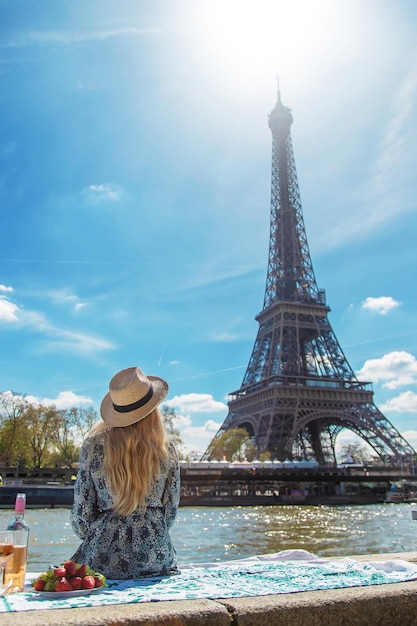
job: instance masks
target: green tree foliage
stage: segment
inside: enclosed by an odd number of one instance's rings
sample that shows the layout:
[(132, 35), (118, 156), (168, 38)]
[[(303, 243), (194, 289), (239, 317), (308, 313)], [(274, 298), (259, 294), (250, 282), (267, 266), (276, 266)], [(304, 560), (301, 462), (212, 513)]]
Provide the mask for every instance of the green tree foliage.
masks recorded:
[[(211, 442), (209, 452), (210, 458), (218, 460), (226, 460), (230, 462), (236, 460), (241, 461), (254, 459), (254, 448), (253, 444), (250, 440), (247, 430), (242, 428), (233, 429), (227, 430), (215, 437)], [(252, 458), (248, 459), (247, 451)]]
[[(263, 452), (262, 452), (258, 455), (257, 460), (261, 462), (267, 462), (272, 461), (271, 453), (269, 451), (265, 451)], [(249, 458), (248, 460), (250, 460)]]
[(3, 464), (9, 466), (16, 465), (25, 451), (25, 447), (21, 447), (24, 441), (24, 431), (26, 423), (25, 414), (27, 408), (27, 404), (22, 396), (11, 392), (0, 393), (0, 458)]
[(53, 440), (56, 426), (56, 411), (54, 407), (35, 406), (28, 404), (25, 414), (26, 424), (26, 432), (30, 449), (30, 453), (31, 461), (30, 465), (40, 467), (44, 465), (50, 455), (49, 448)]
[(56, 420), (57, 418), (56, 429), (53, 438), (54, 457), (56, 465), (66, 466), (70, 466), (79, 459), (79, 446), (75, 441), (74, 431), (72, 418), (74, 417), (71, 409), (67, 409), (56, 411)]
[(2, 392), (0, 396), (0, 464), (7, 466), (39, 467), (49, 465), (70, 466), (79, 459), (79, 452), (81, 444), (85, 436), (97, 420), (97, 413), (91, 408), (86, 409), (75, 407), (59, 411), (55, 406), (45, 406), (29, 402), (25, 396), (11, 392)]

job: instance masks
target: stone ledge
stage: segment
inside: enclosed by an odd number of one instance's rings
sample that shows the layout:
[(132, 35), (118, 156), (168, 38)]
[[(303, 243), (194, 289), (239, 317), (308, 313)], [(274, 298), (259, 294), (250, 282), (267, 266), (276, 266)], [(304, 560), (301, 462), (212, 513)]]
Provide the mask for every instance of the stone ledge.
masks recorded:
[[(197, 600), (143, 603), (84, 608), (5, 613), (0, 614), (0, 626), (285, 626), (382, 626), (392, 626), (397, 623), (403, 626), (415, 626), (417, 622), (417, 581), (410, 582), (341, 589), (218, 600)], [(360, 561), (400, 559), (417, 563), (417, 552), (361, 555), (350, 557)]]
[(388, 584), (375, 586), (285, 594), (273, 596), (242, 598), (222, 601), (234, 618), (233, 624), (237, 626), (379, 626), (417, 626), (417, 581), (404, 583)]
[(126, 604), (70, 609), (48, 610), (40, 610), (0, 614), (0, 626), (157, 626), (222, 626), (230, 626), (231, 619), (226, 606), (219, 602), (211, 600), (189, 600), (185, 601), (178, 601)]

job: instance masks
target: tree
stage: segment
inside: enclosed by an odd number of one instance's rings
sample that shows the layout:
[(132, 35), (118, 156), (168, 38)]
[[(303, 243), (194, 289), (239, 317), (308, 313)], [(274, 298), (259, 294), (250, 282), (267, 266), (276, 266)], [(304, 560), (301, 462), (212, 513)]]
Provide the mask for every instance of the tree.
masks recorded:
[(169, 407), (163, 404), (161, 413), (164, 425), (168, 438), (173, 442), (179, 457), (182, 461), (184, 455), (183, 450), (183, 443), (179, 429), (175, 424), (175, 420), (177, 416), (175, 409)]
[(98, 420), (97, 412), (91, 407), (86, 408), (78, 407), (73, 407), (67, 410), (67, 414), (66, 416), (73, 430), (74, 438), (81, 441), (84, 440), (87, 435), (91, 430), (93, 426)]
[(227, 430), (215, 437), (210, 444), (209, 451), (210, 458), (218, 460), (222, 460), (224, 459), (230, 462), (234, 460), (238, 460), (240, 461), (247, 460), (246, 450), (247, 446), (252, 456), (253, 450), (253, 445), (245, 428), (237, 428), (233, 429)]
[(196, 462), (200, 461), (201, 457), (201, 451), (197, 450), (192, 450), (186, 452), (182, 459), (183, 460), (187, 462)]
[(26, 419), (25, 421), (25, 415), (28, 404), (23, 396), (10, 391), (0, 393), (0, 456), (4, 464), (10, 466), (20, 463), (23, 452), (26, 448), (24, 444)]
[(349, 463), (363, 463), (369, 461), (371, 457), (370, 453), (366, 449), (361, 443), (352, 443), (340, 446), (339, 458), (342, 459), (342, 462)]
[(64, 410), (57, 410), (56, 415), (57, 419), (56, 426), (52, 440), (55, 450), (55, 464), (60, 465), (70, 466), (79, 459), (80, 442), (78, 445), (75, 440), (72, 418), (74, 413), (74, 409), (66, 409)]
[(30, 402), (22, 395), (8, 391), (0, 393), (0, 462), (7, 466), (43, 466), (52, 462), (56, 465), (72, 465), (79, 457), (79, 449), (82, 441), (93, 425), (97, 420), (97, 415), (93, 408), (86, 409), (77, 407), (59, 411), (54, 405), (46, 406)]
[(28, 403), (25, 414), (27, 435), (30, 448), (32, 465), (36, 467), (40, 467), (45, 464), (49, 454), (48, 447), (53, 439), (56, 426), (56, 411), (55, 407), (45, 407), (41, 405), (37, 406)]

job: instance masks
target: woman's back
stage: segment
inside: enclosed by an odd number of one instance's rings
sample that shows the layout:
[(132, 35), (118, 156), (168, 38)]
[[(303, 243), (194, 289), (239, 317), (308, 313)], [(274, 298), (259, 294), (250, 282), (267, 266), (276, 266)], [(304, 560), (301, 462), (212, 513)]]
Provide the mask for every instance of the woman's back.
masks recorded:
[[(72, 559), (80, 563), (86, 563), (93, 569), (102, 573), (108, 578), (123, 579), (174, 573), (177, 569), (175, 553), (169, 534), (169, 530), (175, 519), (180, 497), (180, 476), (178, 458), (174, 445), (166, 440), (159, 411), (154, 405), (148, 413), (141, 407), (141, 418), (122, 427), (103, 424), (96, 428), (83, 444), (80, 457), (80, 465), (74, 492), (74, 503), (71, 514), (71, 520), (74, 531), (83, 541)], [(132, 420), (138, 415), (137, 403), (126, 406), (134, 406)], [(145, 377), (140, 370), (134, 375)], [(103, 420), (108, 416), (102, 411)]]

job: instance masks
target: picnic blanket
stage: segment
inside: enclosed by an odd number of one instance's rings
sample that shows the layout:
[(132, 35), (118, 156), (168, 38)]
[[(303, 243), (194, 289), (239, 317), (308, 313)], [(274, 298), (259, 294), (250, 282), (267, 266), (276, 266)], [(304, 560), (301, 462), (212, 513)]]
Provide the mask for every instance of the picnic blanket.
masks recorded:
[(400, 559), (362, 562), (347, 558), (327, 560), (303, 550), (287, 550), (273, 554), (256, 556), (245, 559), (216, 563), (190, 564), (182, 567), (180, 573), (171, 576), (125, 580), (107, 580), (108, 586), (93, 594), (76, 597), (48, 598), (31, 591), (30, 582), (37, 574), (28, 574), (24, 592), (0, 597), (0, 612), (28, 611), (42, 609), (72, 608), (173, 600), (234, 598), (246, 596), (256, 596), (385, 584), (417, 580), (417, 565)]

